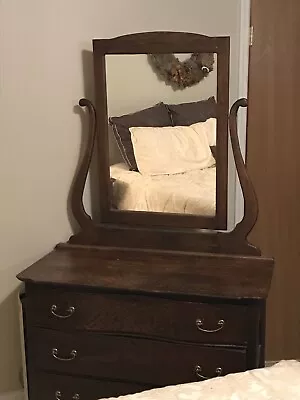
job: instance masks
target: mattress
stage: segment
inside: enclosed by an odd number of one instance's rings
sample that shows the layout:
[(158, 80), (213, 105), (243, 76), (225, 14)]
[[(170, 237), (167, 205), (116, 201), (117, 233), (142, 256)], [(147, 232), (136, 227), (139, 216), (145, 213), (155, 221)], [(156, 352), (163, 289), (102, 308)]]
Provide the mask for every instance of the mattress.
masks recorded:
[(110, 171), (111, 177), (115, 179), (113, 186), (113, 202), (115, 207), (120, 210), (142, 211), (193, 214), (205, 216), (215, 216), (216, 206), (216, 166), (199, 170), (194, 170), (183, 173), (170, 175), (146, 176), (140, 174), (139, 172), (129, 171), (125, 164), (119, 163), (110, 167)]
[[(291, 359), (290, 361), (282, 361), (271, 367), (240, 373), (232, 374), (222, 377), (212, 379), (202, 382), (190, 383), (151, 390), (131, 395), (122, 396), (117, 399), (122, 400), (230, 400), (263, 400), (267, 399), (278, 400), (300, 400), (300, 363)], [(113, 400), (113, 397), (108, 400)]]

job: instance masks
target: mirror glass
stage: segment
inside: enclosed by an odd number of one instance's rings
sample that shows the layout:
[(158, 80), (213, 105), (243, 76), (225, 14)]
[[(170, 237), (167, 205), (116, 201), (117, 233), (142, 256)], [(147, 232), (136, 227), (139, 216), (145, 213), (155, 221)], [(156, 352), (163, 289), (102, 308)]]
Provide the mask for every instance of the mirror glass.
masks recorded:
[(212, 53), (200, 54), (190, 54), (132, 55), (106, 55), (106, 70), (107, 102), (109, 122), (109, 155), (111, 192), (111, 209), (125, 211), (172, 213), (212, 217), (216, 216), (216, 176), (218, 167), (216, 141), (217, 143), (217, 54)]

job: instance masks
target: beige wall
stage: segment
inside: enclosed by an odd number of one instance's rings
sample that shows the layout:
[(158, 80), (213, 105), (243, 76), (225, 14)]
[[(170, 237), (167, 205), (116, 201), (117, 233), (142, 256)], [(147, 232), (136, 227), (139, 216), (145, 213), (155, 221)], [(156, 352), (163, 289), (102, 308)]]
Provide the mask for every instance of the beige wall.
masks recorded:
[[(175, 90), (160, 79), (150, 66), (146, 54), (138, 55), (112, 55), (106, 56), (106, 76), (107, 94), (108, 110), (109, 116), (115, 116), (140, 110), (143, 108), (149, 107), (161, 101), (168, 104), (177, 104), (183, 102), (189, 102), (207, 98), (211, 96), (216, 96), (217, 92), (217, 54), (215, 57), (214, 70), (203, 80), (198, 84), (183, 90)], [(184, 59), (183, 55), (180, 55), (180, 59)], [(189, 56), (185, 54), (185, 59)]]
[[(232, 35), (233, 45), (232, 76), (236, 76), (238, 64), (237, 56), (238, 24), (239, 15), (238, 8), (239, 0), (197, 0), (187, 0), (174, 6), (174, 1), (113, 0), (109, 1), (93, 0), (0, 0), (0, 180), (1, 194), (0, 227), (0, 393), (20, 388), (19, 371), (21, 363), (16, 299), (18, 283), (14, 275), (50, 250), (57, 242), (67, 240), (71, 232), (66, 206), (69, 188), (78, 156), (81, 131), (80, 115), (74, 106), (83, 95), (91, 97), (92, 87), (91, 62), (90, 51), (92, 38), (110, 37), (130, 32), (153, 30), (183, 30), (215, 35)], [(233, 88), (233, 99), (237, 93), (237, 87)]]
[[(160, 79), (152, 69), (145, 54), (137, 55), (112, 55), (106, 56), (106, 78), (107, 94), (108, 116), (117, 116), (138, 111), (144, 108), (150, 107), (159, 102), (163, 102), (167, 104), (176, 104), (186, 102), (196, 101), (217, 95), (217, 54), (215, 57), (214, 70), (202, 81), (198, 84), (183, 90), (175, 90)], [(110, 163), (113, 164), (122, 161), (122, 157), (112, 131), (111, 127), (109, 127), (110, 157)], [(181, 59), (189, 57), (181, 54), (177, 56)]]

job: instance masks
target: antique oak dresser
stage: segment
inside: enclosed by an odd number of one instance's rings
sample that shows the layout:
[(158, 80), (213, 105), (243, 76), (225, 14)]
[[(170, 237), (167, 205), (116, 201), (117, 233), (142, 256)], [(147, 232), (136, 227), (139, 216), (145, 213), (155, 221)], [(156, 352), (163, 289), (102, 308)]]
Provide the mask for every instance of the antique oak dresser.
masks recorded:
[[(265, 306), (273, 271), (273, 260), (262, 257), (258, 249), (247, 243), (247, 237), (257, 219), (257, 200), (239, 148), (237, 132), (237, 114), (239, 107), (248, 105), (245, 99), (237, 101), (231, 109), (229, 120), (230, 135), (235, 162), (245, 201), (245, 215), (232, 231), (214, 229), (204, 230), (191, 219), (182, 219), (178, 215), (168, 219), (153, 219), (153, 224), (146, 224), (144, 216), (132, 216), (134, 223), (127, 222), (132, 213), (126, 214), (106, 210), (109, 204), (110, 182), (107, 172), (107, 112), (104, 103), (105, 95), (104, 73), (95, 74), (96, 96), (96, 110), (88, 100), (81, 100), (80, 104), (87, 107), (90, 115), (91, 127), (86, 148), (77, 172), (71, 194), (71, 209), (80, 229), (65, 243), (57, 245), (53, 251), (18, 275), (18, 279), (25, 283), (25, 290), (21, 297), (23, 308), (26, 363), (29, 400), (91, 400), (137, 392), (152, 388), (206, 379), (231, 373), (264, 366), (265, 360)], [(187, 51), (208, 51), (219, 52), (218, 66), (226, 65), (219, 77), (228, 96), (228, 38), (211, 38), (193, 34), (157, 32), (129, 35), (115, 39), (94, 41), (94, 55), (95, 71), (101, 71), (106, 53), (165, 52), (168, 45), (171, 53), (180, 52), (186, 45)], [(85, 212), (82, 199), (86, 179), (95, 147), (95, 137), (98, 143), (100, 193), (102, 197), (100, 221), (96, 221)], [(220, 110), (226, 110), (226, 102), (220, 100)], [(228, 115), (220, 116), (221, 122), (227, 124)], [(217, 164), (222, 158), (222, 151), (218, 149)]]

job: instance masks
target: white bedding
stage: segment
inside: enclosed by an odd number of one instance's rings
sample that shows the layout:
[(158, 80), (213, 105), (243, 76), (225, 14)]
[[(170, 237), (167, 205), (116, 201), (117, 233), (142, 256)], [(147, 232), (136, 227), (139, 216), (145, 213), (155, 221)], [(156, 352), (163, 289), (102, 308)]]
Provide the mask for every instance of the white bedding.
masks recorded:
[(119, 397), (118, 400), (230, 400), (294, 400), (300, 400), (300, 363), (292, 360), (290, 361), (282, 361), (272, 367), (228, 375), (224, 377), (216, 378), (201, 382), (191, 383), (150, 390), (141, 393)]
[(170, 175), (146, 176), (140, 174), (139, 172), (129, 171), (125, 164), (119, 163), (110, 167), (110, 171), (111, 177), (116, 179), (113, 186), (113, 201), (116, 208), (120, 210), (146, 211), (191, 214), (206, 216), (215, 216), (216, 204), (216, 167), (212, 167), (199, 170), (194, 170), (183, 173)]

